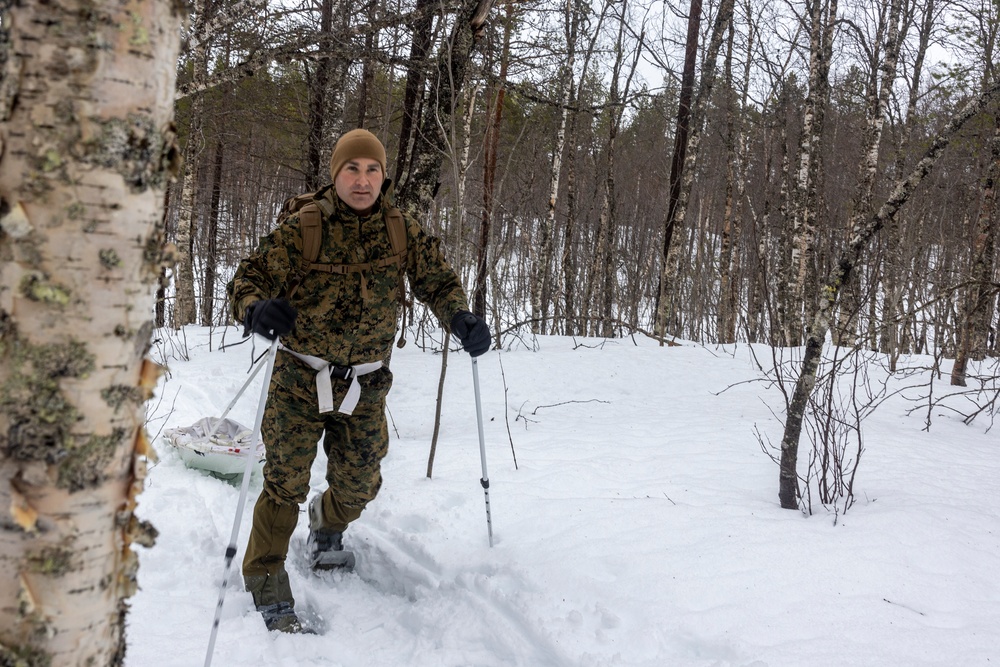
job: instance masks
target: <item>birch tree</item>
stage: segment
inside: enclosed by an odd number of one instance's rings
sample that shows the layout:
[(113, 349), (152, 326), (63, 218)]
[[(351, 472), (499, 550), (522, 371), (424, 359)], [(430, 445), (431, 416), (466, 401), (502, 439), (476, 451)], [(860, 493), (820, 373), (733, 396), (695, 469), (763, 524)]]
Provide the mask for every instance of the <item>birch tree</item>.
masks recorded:
[[(875, 44), (870, 47), (872, 58), (869, 64), (870, 73), (866, 94), (866, 122), (862, 137), (862, 152), (856, 189), (848, 222), (848, 230), (856, 229), (862, 219), (870, 216), (879, 165), (883, 130), (887, 118), (890, 95), (895, 80), (901, 41), (905, 38), (903, 10), (904, 0), (890, 0), (888, 6), (882, 5)], [(855, 273), (853, 285), (845, 286), (843, 302), (840, 309), (840, 320), (835, 333), (839, 343), (846, 346), (854, 346), (857, 342), (857, 313), (860, 308), (860, 278)]]
[[(189, 118), (189, 124), (183, 159), (184, 168), (176, 228), (177, 262), (174, 274), (175, 301), (173, 315), (173, 325), (177, 328), (196, 322), (196, 313), (193, 245), (200, 156), (205, 146), (203, 133), (204, 105), (204, 95), (198, 93), (192, 97)], [(212, 18), (217, 3), (212, 0), (198, 0), (194, 3), (195, 25), (194, 34), (199, 37), (191, 54), (192, 83), (198, 84), (207, 78), (210, 40), (206, 32), (206, 26)]]
[[(983, 179), (979, 209), (973, 219), (972, 238), (972, 254), (965, 297), (958, 325), (958, 335), (951, 384), (957, 386), (965, 386), (969, 360), (982, 360), (986, 355), (988, 333), (992, 316), (992, 304), (996, 295), (994, 275), (998, 227), (997, 216), (997, 182), (1000, 177), (1000, 112), (992, 117), (992, 136), (987, 145), (988, 157), (986, 173)], [(995, 2), (989, 3), (983, 2), (969, 8), (972, 14), (971, 43), (977, 46), (975, 53), (983, 58), (980, 73), (980, 87), (985, 91), (998, 80), (995, 61), (1000, 25), (1000, 9)]]
[(177, 165), (171, 122), (182, 5), (165, 1), (55, 0), (4, 5), (0, 38), (0, 143), (0, 507), (0, 563), (5, 574), (0, 585), (0, 665), (122, 665), (127, 597), (134, 592), (137, 562), (131, 543), (151, 544), (155, 531), (133, 514), (149, 449), (143, 429), (143, 403), (156, 379), (150, 363), (143, 361), (150, 343), (153, 286), (165, 260), (161, 224), (165, 187)]
[(564, 0), (563, 5), (564, 34), (566, 43), (566, 57), (560, 69), (559, 82), (561, 93), (559, 120), (552, 156), (549, 186), (549, 196), (545, 217), (541, 223), (539, 233), (540, 238), (535, 277), (532, 283), (531, 298), (532, 318), (536, 323), (534, 330), (543, 334), (547, 329), (548, 307), (551, 300), (552, 284), (551, 270), (553, 251), (553, 237), (566, 140), (570, 101), (573, 95), (576, 47), (582, 15), (582, 8), (577, 0)]
[(782, 509), (794, 509), (798, 506), (799, 494), (797, 470), (797, 455), (806, 405), (814, 387), (825, 341), (841, 289), (850, 276), (862, 253), (888, 220), (895, 216), (934, 166), (952, 140), (968, 121), (982, 112), (1000, 93), (1000, 84), (995, 84), (962, 107), (929, 146), (923, 157), (905, 179), (899, 182), (889, 197), (870, 218), (865, 219), (853, 230), (847, 246), (834, 265), (825, 285), (817, 294), (818, 302), (814, 317), (810, 325), (799, 375), (789, 402), (782, 440), (779, 479), (779, 498)]
[(812, 0), (808, 3), (809, 65), (808, 90), (805, 103), (798, 151), (794, 166), (790, 228), (791, 234), (791, 260), (788, 266), (789, 273), (784, 277), (786, 306), (783, 327), (785, 345), (799, 345), (805, 323), (812, 321), (817, 305), (814, 296), (817, 291), (818, 275), (815, 261), (822, 169), (822, 141), (829, 87), (829, 75), (839, 0)]

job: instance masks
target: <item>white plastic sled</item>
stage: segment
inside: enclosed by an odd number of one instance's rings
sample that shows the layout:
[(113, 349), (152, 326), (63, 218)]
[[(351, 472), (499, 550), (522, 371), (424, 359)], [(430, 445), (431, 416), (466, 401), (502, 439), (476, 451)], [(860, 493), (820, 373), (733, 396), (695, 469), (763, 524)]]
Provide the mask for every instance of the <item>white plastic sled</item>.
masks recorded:
[[(163, 434), (164, 441), (173, 446), (188, 467), (204, 470), (224, 479), (230, 479), (243, 473), (246, 467), (246, 458), (248, 449), (251, 445), (252, 429), (230, 419), (221, 419), (206, 417), (190, 426), (166, 429)], [(263, 442), (259, 438), (253, 454), (255, 458), (253, 471), (258, 471), (266, 456)]]

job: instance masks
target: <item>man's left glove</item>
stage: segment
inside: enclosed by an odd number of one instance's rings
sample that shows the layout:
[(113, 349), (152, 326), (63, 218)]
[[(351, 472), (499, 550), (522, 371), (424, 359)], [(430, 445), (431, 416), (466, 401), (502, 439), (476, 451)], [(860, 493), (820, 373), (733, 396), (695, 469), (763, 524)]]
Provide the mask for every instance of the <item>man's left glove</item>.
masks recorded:
[(483, 319), (468, 311), (459, 311), (454, 316), (451, 322), (451, 330), (460, 340), (465, 350), (473, 357), (480, 356), (489, 349), (491, 341), (491, 335), (487, 324)]
[(247, 307), (244, 323), (244, 337), (253, 332), (271, 340), (284, 335), (292, 331), (297, 314), (297, 310), (285, 299), (267, 299), (254, 302)]

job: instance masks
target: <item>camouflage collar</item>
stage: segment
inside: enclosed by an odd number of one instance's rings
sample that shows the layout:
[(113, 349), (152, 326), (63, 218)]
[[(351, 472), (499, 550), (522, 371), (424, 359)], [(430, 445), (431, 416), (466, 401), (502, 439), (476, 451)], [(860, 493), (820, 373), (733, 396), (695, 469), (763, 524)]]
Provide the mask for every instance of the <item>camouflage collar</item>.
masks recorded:
[(364, 222), (374, 218), (378, 218), (382, 217), (385, 206), (385, 199), (384, 194), (380, 194), (373, 204), (372, 212), (366, 215), (360, 215), (337, 196), (335, 189), (331, 188), (330, 192), (326, 196), (332, 199), (332, 203), (334, 207), (334, 215), (340, 219), (356, 219), (360, 222)]

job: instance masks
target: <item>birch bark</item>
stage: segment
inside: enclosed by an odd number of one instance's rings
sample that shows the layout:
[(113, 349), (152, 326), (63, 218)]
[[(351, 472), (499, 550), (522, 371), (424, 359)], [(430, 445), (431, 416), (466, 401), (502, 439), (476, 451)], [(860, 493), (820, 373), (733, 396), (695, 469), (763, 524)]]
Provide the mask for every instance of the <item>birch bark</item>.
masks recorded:
[(150, 544), (156, 532), (133, 515), (149, 450), (143, 428), (143, 404), (156, 380), (151, 364), (144, 360), (151, 337), (154, 287), (165, 260), (161, 227), (165, 189), (177, 162), (171, 121), (182, 3), (157, 0), (56, 0), (6, 4), (2, 17), (0, 107), (0, 463), (0, 568), (0, 665), (121, 665), (124, 652), (125, 599), (134, 592), (138, 559), (130, 543)]
[(825, 340), (841, 288), (849, 277), (863, 251), (872, 239), (899, 210), (930, 171), (959, 130), (996, 98), (1000, 88), (1000, 84), (995, 84), (964, 106), (949, 122), (928, 148), (923, 157), (905, 179), (899, 182), (886, 202), (869, 218), (861, 222), (853, 232), (846, 248), (835, 265), (824, 287), (818, 294), (818, 306), (810, 326), (801, 368), (788, 408), (782, 441), (779, 480), (779, 498), (782, 509), (796, 509), (799, 498), (797, 467), (797, 455), (806, 405), (814, 387)]

